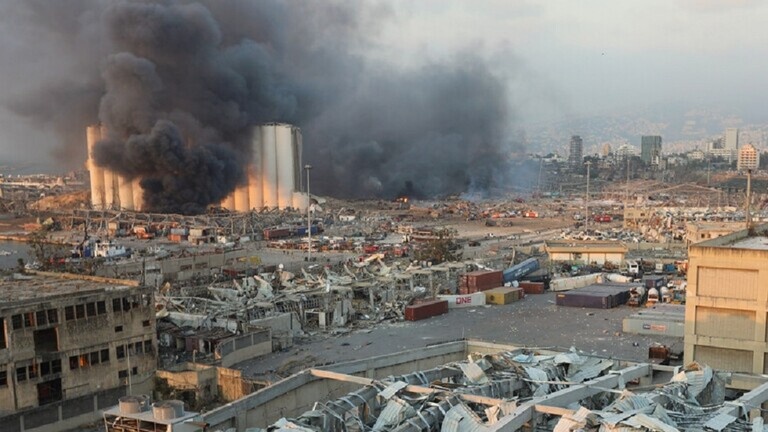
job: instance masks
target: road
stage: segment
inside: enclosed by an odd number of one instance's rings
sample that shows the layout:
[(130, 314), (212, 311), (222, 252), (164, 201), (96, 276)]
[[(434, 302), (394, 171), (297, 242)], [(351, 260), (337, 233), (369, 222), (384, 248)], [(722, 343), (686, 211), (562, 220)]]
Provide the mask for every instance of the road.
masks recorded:
[(682, 348), (682, 338), (644, 336), (622, 333), (622, 319), (639, 310), (624, 306), (609, 310), (561, 307), (554, 304), (555, 293), (548, 292), (541, 295), (528, 295), (522, 301), (502, 306), (495, 305), (451, 310), (448, 314), (416, 322), (381, 323), (369, 326), (359, 322), (358, 327), (343, 334), (319, 331), (304, 342), (284, 351), (244, 362), (236, 366), (251, 378), (271, 381), (310, 366), (366, 358), (463, 338), (470, 338), (529, 347), (560, 347), (566, 349), (572, 347), (603, 356), (639, 361), (646, 360), (649, 344), (657, 342)]

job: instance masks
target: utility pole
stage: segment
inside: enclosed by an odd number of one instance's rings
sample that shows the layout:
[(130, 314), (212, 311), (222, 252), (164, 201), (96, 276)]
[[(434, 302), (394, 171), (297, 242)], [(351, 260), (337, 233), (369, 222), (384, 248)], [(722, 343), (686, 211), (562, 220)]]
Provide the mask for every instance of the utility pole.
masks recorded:
[(589, 226), (589, 202), (590, 196), (589, 189), (590, 177), (590, 173), (591, 161), (588, 160), (585, 164), (587, 168), (587, 177), (586, 190), (585, 213), (586, 213), (585, 218), (585, 227)]
[(747, 186), (746, 195), (745, 212), (746, 228), (748, 231), (751, 227), (751, 213), (750, 215), (751, 207), (751, 176), (752, 170), (748, 168), (747, 173)]
[(307, 240), (308, 238), (307, 260), (308, 264), (311, 260), (311, 207), (310, 184), (310, 171), (312, 168), (312, 166), (308, 164), (304, 166), (305, 171), (306, 169), (307, 181), (306, 189), (307, 195)]

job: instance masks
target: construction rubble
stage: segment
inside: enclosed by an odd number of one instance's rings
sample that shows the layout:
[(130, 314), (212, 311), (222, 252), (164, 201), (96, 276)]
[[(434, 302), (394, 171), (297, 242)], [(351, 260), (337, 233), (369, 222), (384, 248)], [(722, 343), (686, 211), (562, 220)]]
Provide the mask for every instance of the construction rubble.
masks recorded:
[(513, 430), (565, 431), (748, 431), (763, 430), (762, 417), (748, 418), (749, 410), (758, 407), (765, 390), (764, 385), (734, 401), (727, 401), (725, 385), (731, 376), (695, 363), (681, 369), (666, 368), (671, 379), (664, 383), (649, 385), (638, 378), (652, 376), (652, 366), (647, 364), (627, 365), (614, 360), (589, 356), (571, 349), (570, 353), (544, 354), (536, 351), (518, 350), (489, 355), (472, 354), (466, 361), (451, 363), (432, 369), (376, 380), (320, 370), (310, 371), (317, 377), (360, 384), (360, 388), (334, 400), (316, 402), (313, 409), (295, 418), (282, 418), (266, 429), (252, 428), (248, 431), (415, 431), (438, 430), (443, 432)]

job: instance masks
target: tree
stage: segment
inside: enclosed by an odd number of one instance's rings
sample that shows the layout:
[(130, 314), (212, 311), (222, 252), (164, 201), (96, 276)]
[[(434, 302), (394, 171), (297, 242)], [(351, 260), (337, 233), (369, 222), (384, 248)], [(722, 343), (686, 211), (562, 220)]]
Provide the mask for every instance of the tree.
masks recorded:
[(41, 266), (41, 269), (45, 270), (49, 270), (54, 267), (56, 258), (62, 258), (66, 255), (64, 245), (53, 243), (45, 231), (40, 230), (30, 233), (27, 238), (32, 254)]

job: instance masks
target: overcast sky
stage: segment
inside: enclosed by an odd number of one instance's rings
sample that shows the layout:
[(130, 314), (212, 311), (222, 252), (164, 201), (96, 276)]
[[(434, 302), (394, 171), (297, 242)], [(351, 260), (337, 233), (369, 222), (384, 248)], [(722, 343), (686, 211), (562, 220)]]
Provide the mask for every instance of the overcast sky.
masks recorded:
[[(405, 68), (475, 51), (487, 56), (496, 73), (506, 76), (510, 82), (510, 103), (523, 127), (566, 115), (587, 116), (664, 102), (683, 102), (706, 107), (728, 106), (744, 111), (754, 110), (762, 118), (761, 110), (768, 95), (768, 2), (742, 0), (644, 0), (640, 1), (554, 0), (543, 1), (501, 0), (390, 0), (382, 3), (390, 8), (386, 23), (372, 35), (376, 45), (364, 54), (382, 62), (395, 63)], [(38, 77), (56, 75), (56, 68), (45, 62), (46, 49), (38, 46), (31, 52), (44, 58), (34, 61), (21, 53), (28, 49), (24, 41), (12, 37), (18, 30), (15, 18), (0, 18), (0, 36), (0, 99), (35, 87)], [(49, 131), (16, 116), (0, 105), (0, 162), (36, 160), (53, 163), (57, 137)], [(36, 30), (25, 29), (27, 36)]]
[(521, 99), (516, 108), (525, 119), (534, 120), (542, 114), (589, 115), (643, 104), (673, 101), (690, 101), (694, 103), (735, 105), (743, 109), (760, 109), (767, 95), (765, 79), (768, 70), (768, 2), (742, 0), (664, 0), (618, 1), (584, 0), (517, 1), (491, 0), (472, 2), (457, 0), (438, 0), (414, 1), (401, 0), (394, 9), (400, 24), (385, 28), (381, 55), (396, 59), (403, 46), (401, 61), (408, 62), (414, 58), (447, 55), (461, 46), (484, 50), (496, 56), (498, 68), (515, 75), (518, 92), (513, 96)]

